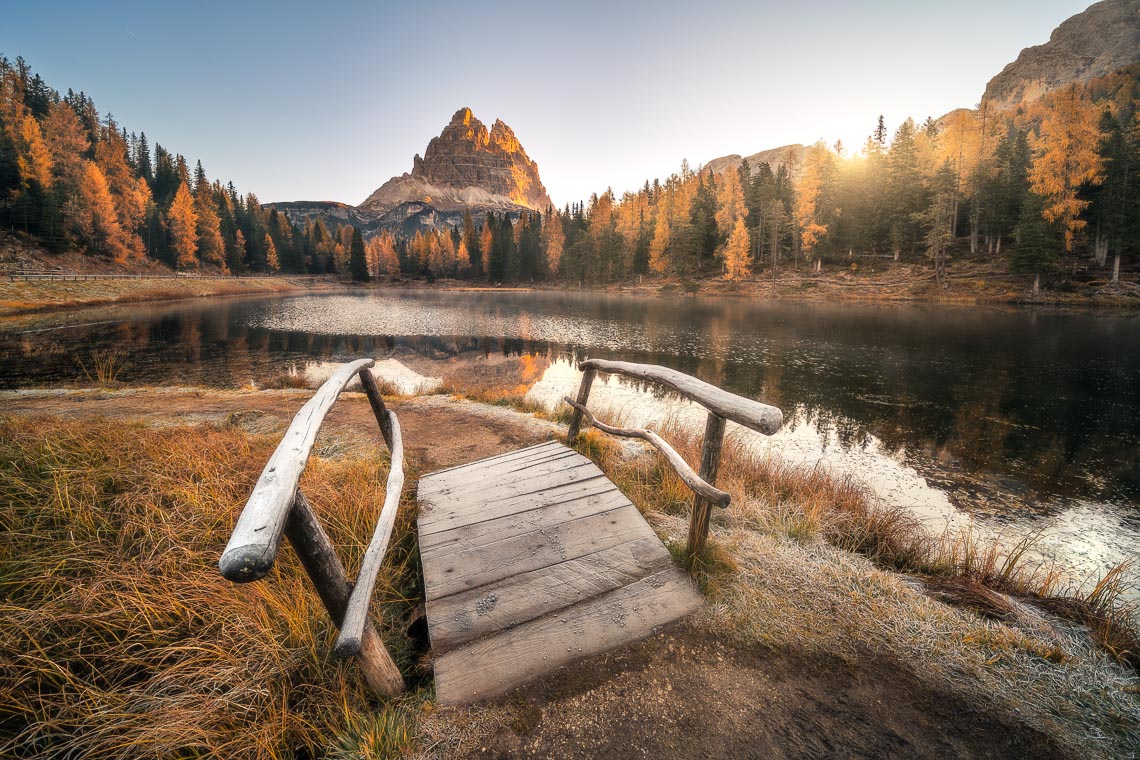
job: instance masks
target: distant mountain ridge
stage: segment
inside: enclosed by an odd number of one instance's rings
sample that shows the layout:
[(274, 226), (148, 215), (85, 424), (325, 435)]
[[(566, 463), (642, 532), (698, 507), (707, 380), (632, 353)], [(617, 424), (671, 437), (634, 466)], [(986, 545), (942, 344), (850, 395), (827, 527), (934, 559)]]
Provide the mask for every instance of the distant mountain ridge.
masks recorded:
[(1048, 42), (1021, 50), (1020, 54), (987, 84), (982, 98), (1001, 108), (1012, 107), (1023, 101), (1036, 99), (1053, 90), (1075, 81), (1083, 82), (1110, 74), (1140, 61), (1140, 0), (1104, 0), (1061, 23), (1052, 33)]

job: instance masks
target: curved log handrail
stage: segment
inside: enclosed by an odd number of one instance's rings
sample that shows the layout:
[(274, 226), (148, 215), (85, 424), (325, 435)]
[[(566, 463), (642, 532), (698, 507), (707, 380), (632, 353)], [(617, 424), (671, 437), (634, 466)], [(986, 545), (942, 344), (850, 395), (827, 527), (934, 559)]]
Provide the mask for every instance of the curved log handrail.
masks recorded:
[(662, 385), (691, 400), (697, 402), (716, 415), (766, 435), (773, 435), (783, 423), (783, 414), (778, 408), (734, 394), (679, 371), (661, 366), (595, 359), (585, 359), (578, 364), (581, 369), (621, 375)]
[(581, 413), (593, 427), (611, 435), (636, 438), (647, 441), (660, 451), (682, 480), (693, 492), (720, 507), (727, 507), (731, 499), (730, 494), (724, 492), (702, 479), (674, 449), (656, 433), (648, 429), (619, 428), (598, 421), (585, 406), (574, 401), (566, 395), (562, 400)]
[(312, 450), (320, 425), (343, 389), (360, 370), (373, 366), (374, 359), (361, 359), (344, 365), (337, 369), (295, 416), (277, 448), (266, 465), (240, 515), (218, 565), (223, 577), (234, 582), (250, 582), (263, 577), (273, 566), (284, 527), (297, 490), (298, 483)]
[(355, 585), (348, 601), (345, 614), (333, 653), (339, 657), (347, 657), (359, 653), (368, 617), (368, 611), (378, 572), (382, 564), (395, 522), (404, 483), (404, 450), (400, 425), (394, 412), (386, 411), (386, 438), (390, 438), (390, 469), (384, 502), (372, 537), (364, 555)]

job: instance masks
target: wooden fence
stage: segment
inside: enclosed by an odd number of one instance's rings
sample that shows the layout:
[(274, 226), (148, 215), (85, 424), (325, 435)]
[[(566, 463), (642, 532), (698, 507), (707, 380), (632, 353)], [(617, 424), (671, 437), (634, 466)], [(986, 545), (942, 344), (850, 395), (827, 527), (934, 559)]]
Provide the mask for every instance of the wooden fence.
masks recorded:
[[(715, 506), (726, 507), (730, 502), (730, 495), (714, 486), (718, 472), (726, 419), (766, 435), (772, 435), (783, 423), (783, 414), (778, 408), (736, 395), (676, 370), (659, 366), (616, 361), (589, 359), (578, 364), (584, 372), (576, 400), (566, 396), (563, 400), (574, 409), (569, 425), (567, 441), (572, 446), (579, 434), (583, 417), (596, 428), (609, 434), (645, 440), (657, 448), (695, 495), (686, 553), (690, 561), (702, 552), (707, 538), (711, 508)], [(653, 431), (613, 427), (597, 420), (587, 407), (591, 386), (598, 372), (617, 374), (663, 386), (708, 409), (699, 474), (695, 472), (671, 446)]]
[[(394, 525), (404, 481), (404, 457), (401, 430), (396, 414), (386, 409), (374, 377), (369, 370), (375, 361), (365, 358), (339, 367), (297, 414), (264, 469), (240, 515), (218, 565), (223, 576), (234, 583), (260, 580), (273, 566), (282, 534), (288, 537), (339, 632), (334, 651), (339, 657), (356, 656), (371, 688), (381, 696), (394, 696), (405, 689), (401, 674), (368, 617), (368, 610), (376, 579)], [(298, 485), (323, 420), (345, 386), (358, 375), (392, 458), (384, 502), (371, 541), (364, 555), (355, 584), (351, 584), (331, 542)]]

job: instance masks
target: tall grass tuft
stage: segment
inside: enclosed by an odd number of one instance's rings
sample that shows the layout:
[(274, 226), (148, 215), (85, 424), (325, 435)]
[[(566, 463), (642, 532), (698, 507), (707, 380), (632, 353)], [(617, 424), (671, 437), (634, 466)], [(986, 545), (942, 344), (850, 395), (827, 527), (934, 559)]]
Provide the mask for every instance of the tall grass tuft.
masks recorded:
[[(383, 757), (386, 748), (407, 746), (399, 712), (412, 709), (401, 702), (382, 708), (390, 727), (360, 722), (380, 719), (356, 666), (330, 658), (335, 630), (291, 550), (283, 546), (276, 569), (261, 582), (236, 586), (222, 579), (215, 565), (238, 513), (277, 439), (214, 426), (147, 428), (110, 420), (0, 419), (0, 757), (315, 757), (337, 752), (351, 735)], [(302, 482), (351, 573), (357, 567), (382, 495), (386, 464), (379, 458), (337, 461), (314, 459)], [(414, 678), (419, 651), (403, 633), (405, 618), (418, 602), (419, 575), (410, 514), (400, 513), (390, 563), (380, 572), (374, 618), (397, 663)]]
[(88, 382), (96, 383), (103, 387), (112, 387), (118, 385), (118, 377), (129, 365), (124, 352), (114, 349), (92, 351), (89, 358), (90, 368), (82, 360), (77, 358), (77, 362)]

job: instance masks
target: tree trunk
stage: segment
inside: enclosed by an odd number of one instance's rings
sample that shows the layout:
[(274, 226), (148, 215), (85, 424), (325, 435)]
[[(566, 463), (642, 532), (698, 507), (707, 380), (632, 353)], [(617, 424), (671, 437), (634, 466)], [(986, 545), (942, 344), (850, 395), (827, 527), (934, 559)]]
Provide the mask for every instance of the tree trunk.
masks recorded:
[(1035, 277), (1033, 285), (1033, 293), (1038, 295), (1039, 291), (1040, 276), (1038, 273)]
[(1114, 256), (1114, 261), (1112, 278), (1112, 282), (1119, 282), (1120, 260), (1120, 255), (1119, 250)]
[(996, 239), (996, 249), (995, 254), (1000, 256), (1001, 252), (1002, 236), (999, 234)]

